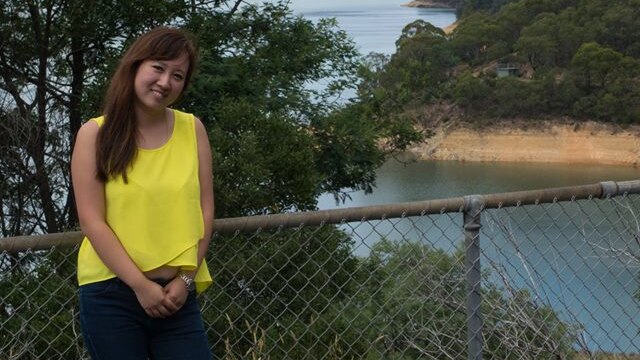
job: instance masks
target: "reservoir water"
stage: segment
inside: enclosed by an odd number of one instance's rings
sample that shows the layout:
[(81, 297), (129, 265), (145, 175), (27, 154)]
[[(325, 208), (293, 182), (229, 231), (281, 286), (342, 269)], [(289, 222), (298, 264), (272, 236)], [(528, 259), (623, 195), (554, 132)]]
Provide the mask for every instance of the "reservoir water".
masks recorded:
[(316, 21), (322, 18), (335, 18), (340, 29), (344, 30), (354, 41), (361, 54), (366, 55), (371, 52), (383, 53), (389, 55), (395, 52), (395, 42), (399, 37), (404, 26), (416, 20), (421, 19), (429, 22), (438, 27), (445, 27), (456, 21), (455, 9), (426, 9), (402, 7), (403, 1), (385, 0), (328, 0), (324, 1), (310, 0), (292, 0), (290, 4), (295, 13), (299, 14), (312, 21)]
[[(607, 254), (598, 252), (599, 246), (588, 248), (580, 239), (564, 235), (567, 231), (579, 233), (593, 228), (590, 224), (599, 222), (603, 205), (592, 202), (584, 202), (579, 204), (562, 205), (559, 214), (552, 209), (516, 210), (529, 212), (519, 226), (530, 230), (522, 234), (522, 242), (517, 244), (496, 230), (496, 224), (484, 224), (485, 235), (482, 264), (502, 264), (517, 286), (540, 289), (538, 295), (556, 310), (564, 321), (578, 321), (585, 329), (583, 343), (592, 350), (631, 353), (640, 351), (640, 338), (637, 319), (640, 319), (640, 304), (632, 295), (638, 290), (638, 263), (621, 267), (619, 263), (606, 258)], [(377, 185), (372, 194), (353, 192), (345, 203), (337, 203), (331, 195), (320, 196), (318, 205), (320, 209), (329, 209), (444, 198), (474, 194), (484, 194), (598, 183), (602, 181), (619, 181), (640, 179), (640, 169), (632, 167), (525, 163), (483, 163), (440, 161), (423, 161), (406, 164), (390, 160), (377, 171)], [(292, 0), (290, 4), (294, 12), (314, 21), (327, 17), (335, 17), (340, 28), (346, 31), (356, 43), (361, 53), (377, 52), (391, 55), (395, 50), (395, 43), (405, 25), (417, 19), (422, 19), (442, 28), (455, 21), (455, 11), (448, 9), (420, 9), (401, 7), (401, 2), (390, 0), (331, 0), (320, 2), (313, 0)], [(443, 218), (436, 227), (450, 239), (460, 235), (460, 215)], [(392, 225), (409, 233), (416, 228), (427, 227), (440, 220), (422, 219), (408, 223), (396, 223)], [(624, 247), (614, 226), (604, 228), (606, 246)], [(372, 232), (371, 226), (358, 226), (355, 236), (363, 238)], [(563, 241), (577, 241), (577, 244), (564, 244)], [(534, 229), (545, 229), (538, 236)], [(528, 256), (515, 261), (522, 253)], [(377, 226), (390, 226), (379, 222)], [(640, 249), (633, 248), (637, 255)], [(570, 301), (567, 296), (577, 299)]]
[(351, 200), (337, 204), (332, 195), (327, 194), (319, 197), (319, 209), (325, 209), (386, 204), (401, 202), (446, 198), (466, 195), (495, 193), (589, 184), (605, 181), (620, 181), (640, 179), (640, 168), (619, 166), (550, 164), (542, 163), (520, 163), (437, 161), (423, 161), (404, 163), (392, 159), (386, 162), (377, 172), (376, 186), (372, 194), (366, 194), (362, 191), (350, 193)]

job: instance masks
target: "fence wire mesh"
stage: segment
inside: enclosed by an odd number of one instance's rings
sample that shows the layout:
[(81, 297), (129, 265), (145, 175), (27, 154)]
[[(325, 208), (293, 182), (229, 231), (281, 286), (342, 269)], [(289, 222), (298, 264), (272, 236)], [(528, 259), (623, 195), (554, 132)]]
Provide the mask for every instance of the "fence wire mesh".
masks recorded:
[[(640, 309), (638, 290), (640, 255), (640, 196), (627, 196), (486, 209), (481, 212), (479, 236), (474, 242), (464, 241), (463, 211), (413, 216), (358, 221), (287, 228), (216, 234), (207, 258), (215, 283), (199, 298), (214, 357), (221, 359), (455, 359), (475, 358), (469, 351), (469, 341), (479, 340), (484, 359), (640, 359)], [(75, 267), (77, 247), (0, 254), (0, 359), (86, 359), (79, 328)], [(464, 264), (471, 245), (479, 245), (481, 272), (480, 303), (470, 308), (482, 321), (481, 333), (468, 332), (469, 302), (468, 265)]]

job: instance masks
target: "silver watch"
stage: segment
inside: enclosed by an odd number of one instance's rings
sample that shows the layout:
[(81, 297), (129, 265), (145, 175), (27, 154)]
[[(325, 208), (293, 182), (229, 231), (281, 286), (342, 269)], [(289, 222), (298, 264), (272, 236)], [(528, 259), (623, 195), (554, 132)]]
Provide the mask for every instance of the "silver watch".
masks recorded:
[(185, 282), (186, 287), (188, 291), (191, 291), (195, 289), (194, 279), (189, 276), (185, 273), (183, 272), (179, 272), (177, 277), (178, 277)]

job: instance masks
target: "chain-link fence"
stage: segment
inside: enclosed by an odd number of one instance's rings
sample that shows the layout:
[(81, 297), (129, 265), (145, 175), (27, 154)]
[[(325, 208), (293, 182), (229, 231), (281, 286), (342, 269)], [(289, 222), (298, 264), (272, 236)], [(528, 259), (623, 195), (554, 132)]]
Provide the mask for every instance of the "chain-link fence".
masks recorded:
[[(208, 262), (215, 279), (214, 285), (199, 297), (213, 352), (221, 359), (640, 359), (640, 301), (638, 292), (640, 247), (640, 181), (635, 181), (526, 192), (476, 196), (371, 207), (217, 220)], [(86, 358), (79, 332), (75, 269), (78, 232), (34, 237), (0, 239), (0, 359), (67, 359)]]

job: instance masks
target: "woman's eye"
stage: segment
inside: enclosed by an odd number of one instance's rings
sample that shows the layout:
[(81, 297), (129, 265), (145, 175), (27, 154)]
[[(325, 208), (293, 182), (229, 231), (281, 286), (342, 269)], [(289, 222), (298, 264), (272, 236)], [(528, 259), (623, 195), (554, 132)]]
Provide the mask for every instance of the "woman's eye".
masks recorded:
[(178, 80), (183, 80), (184, 78), (184, 76), (180, 74), (175, 74), (174, 77)]
[(162, 71), (163, 71), (163, 67), (159, 65), (154, 65), (152, 66), (155, 70)]

